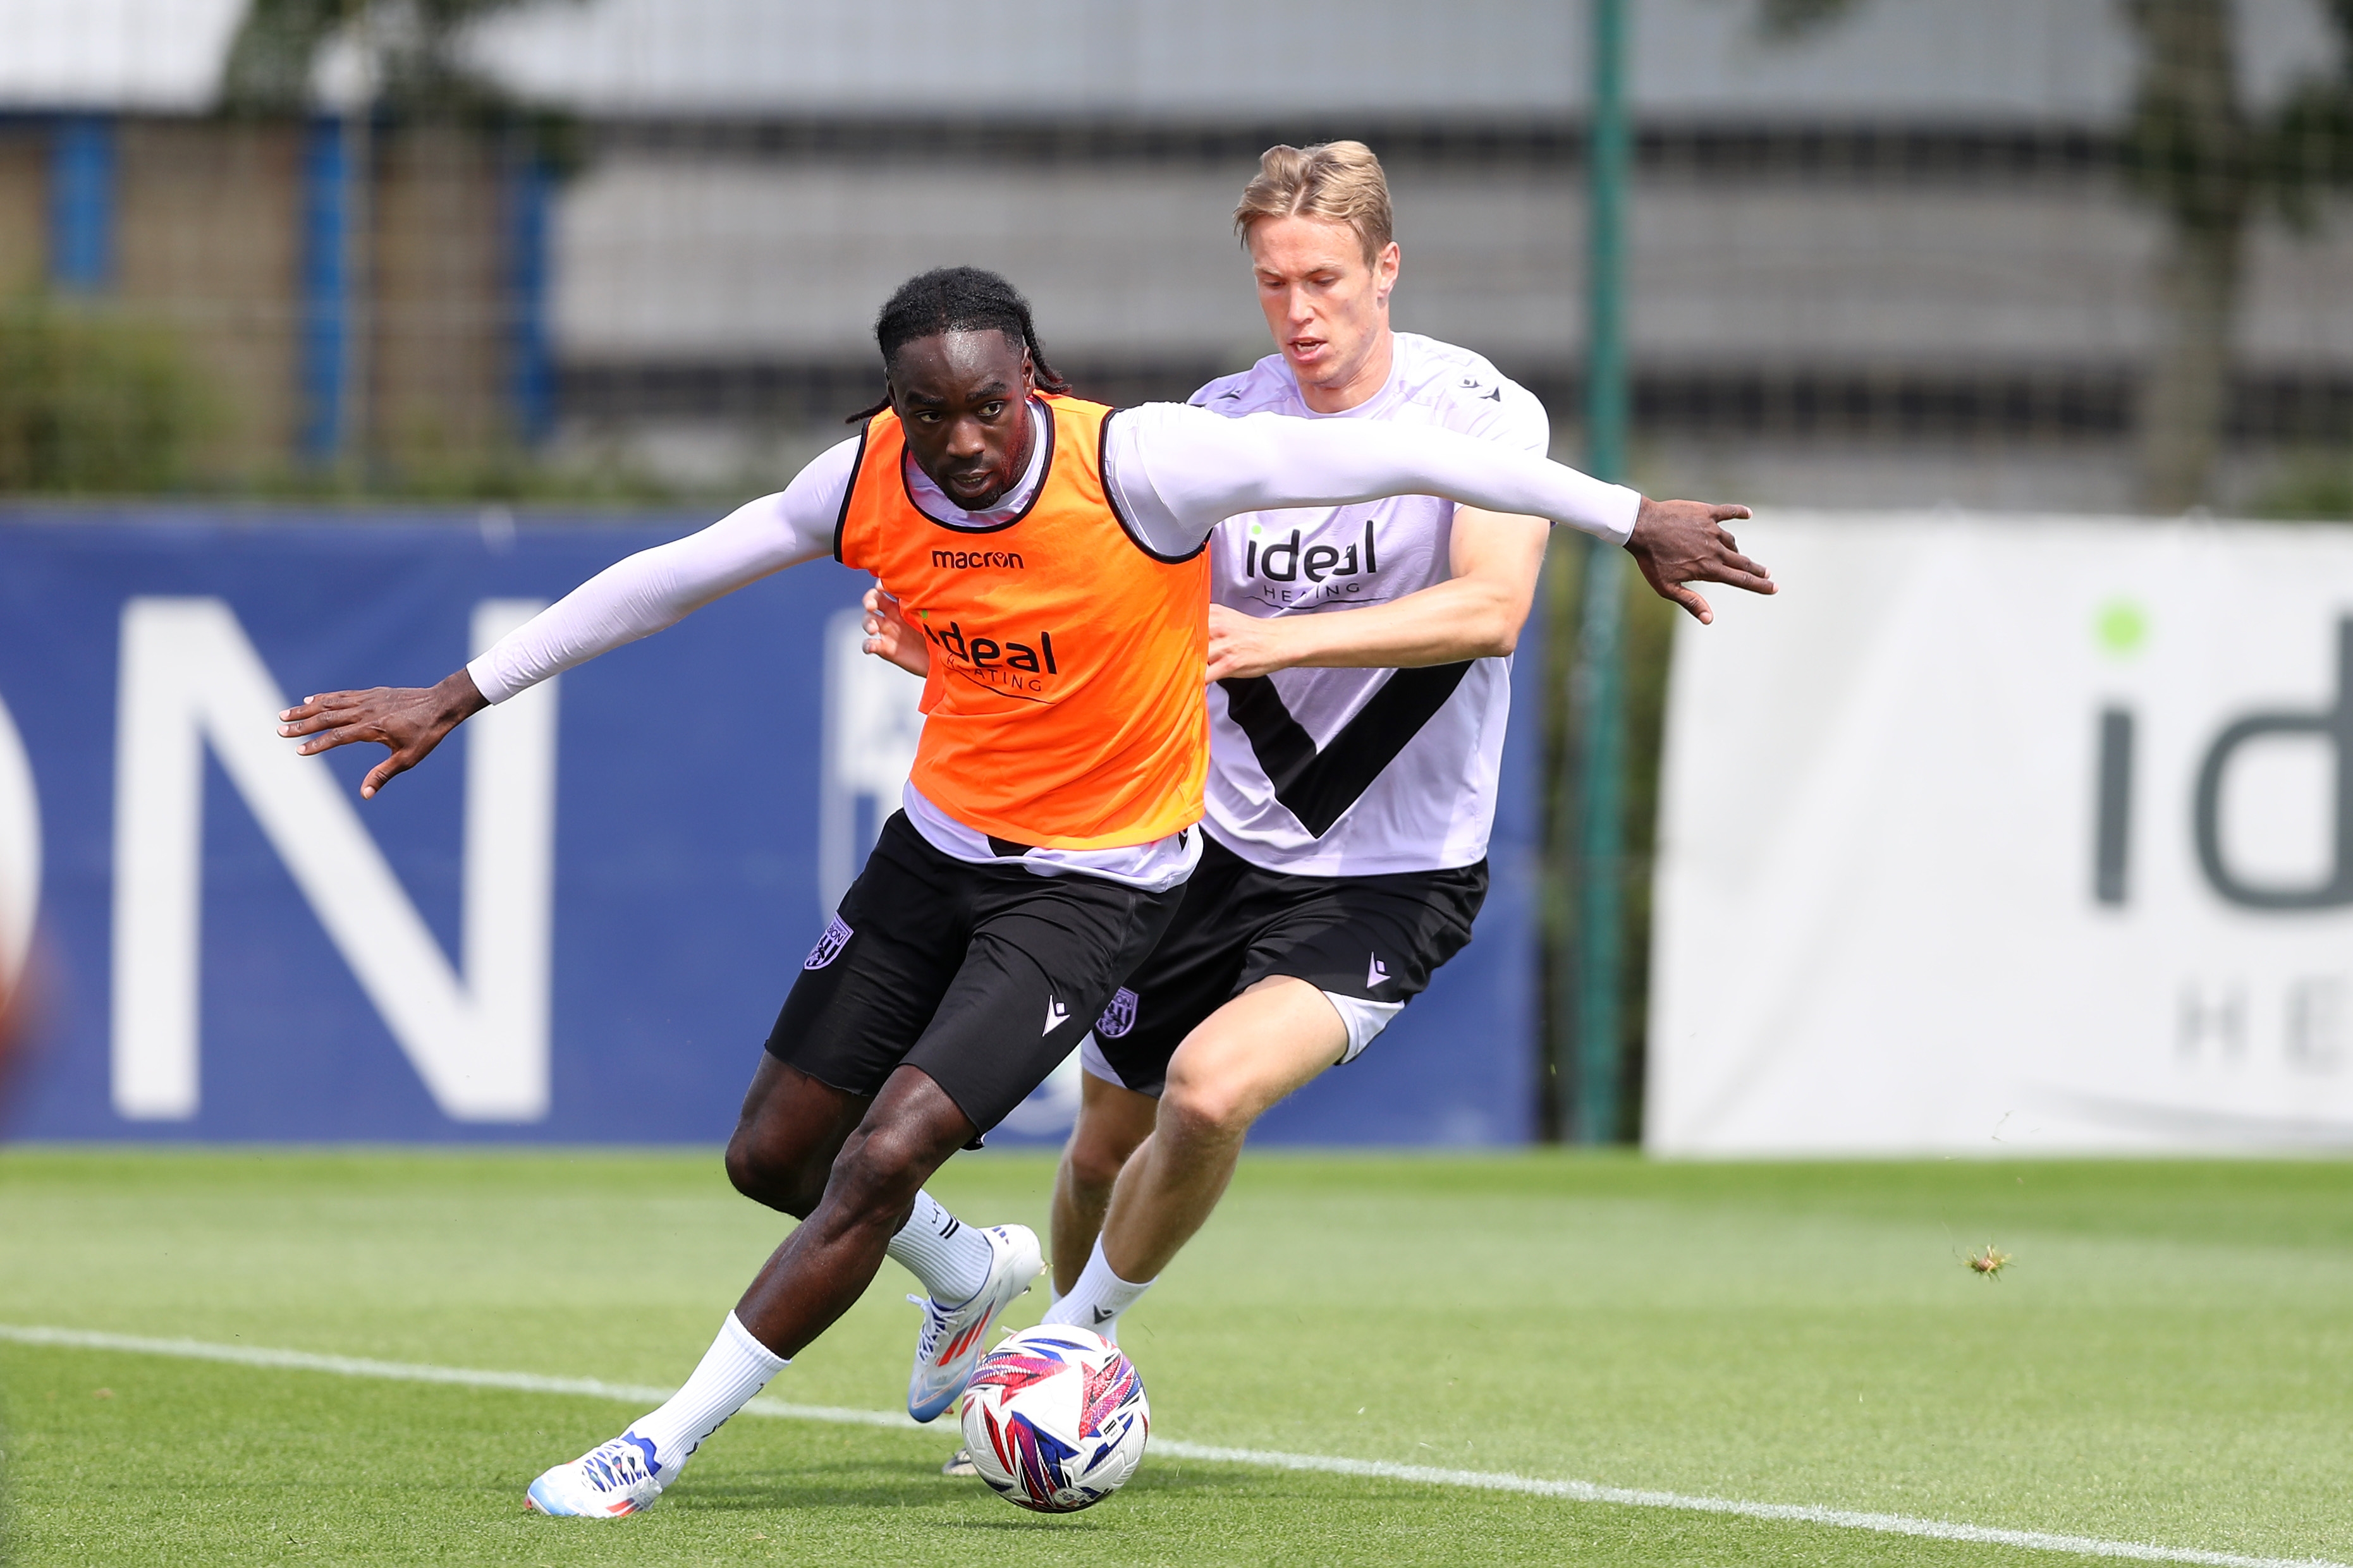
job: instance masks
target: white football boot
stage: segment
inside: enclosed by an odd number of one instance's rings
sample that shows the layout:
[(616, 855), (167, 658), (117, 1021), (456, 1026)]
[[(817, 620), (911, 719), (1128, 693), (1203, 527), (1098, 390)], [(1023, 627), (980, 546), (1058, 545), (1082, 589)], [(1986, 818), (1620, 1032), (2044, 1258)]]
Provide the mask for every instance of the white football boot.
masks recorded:
[(631, 1432), (602, 1444), (576, 1459), (550, 1468), (530, 1484), (525, 1508), (554, 1516), (617, 1518), (645, 1510), (658, 1499), (664, 1488), (653, 1444)]
[(941, 1472), (944, 1476), (955, 1477), (975, 1477), (979, 1473), (968, 1448), (961, 1446), (942, 1466)]
[(930, 1422), (944, 1413), (963, 1391), (986, 1348), (986, 1331), (1001, 1311), (1029, 1289), (1044, 1268), (1041, 1249), (1033, 1231), (1020, 1225), (985, 1227), (993, 1256), (989, 1272), (980, 1290), (970, 1300), (950, 1309), (927, 1297), (908, 1297), (924, 1309), (907, 1396), (908, 1414), (919, 1422)]

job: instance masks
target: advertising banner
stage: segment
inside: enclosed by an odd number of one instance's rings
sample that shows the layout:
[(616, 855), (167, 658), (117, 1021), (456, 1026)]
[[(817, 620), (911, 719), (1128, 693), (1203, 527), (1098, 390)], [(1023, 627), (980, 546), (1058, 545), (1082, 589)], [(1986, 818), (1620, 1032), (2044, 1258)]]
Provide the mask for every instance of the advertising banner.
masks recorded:
[(1776, 598), (1718, 595), (1715, 626), (1683, 626), (1675, 649), (1662, 795), (1646, 1142), (1666, 1153), (2181, 1152), (2353, 1146), (2353, 529), (1934, 515), (1836, 519), (1771, 513), (1738, 531), (1782, 584)]
[[(150, 510), (129, 514), (18, 515), (0, 521), (0, 967), (29, 975), (37, 1024), (33, 1064), (0, 1124), (11, 1137), (131, 1140), (716, 1142), (726, 1136), (777, 1007), (901, 790), (919, 731), (918, 681), (860, 653), (856, 603), (868, 580), (825, 563), (786, 571), (471, 720), (423, 764), (364, 803), (356, 784), (383, 751), (362, 745), (306, 760), (275, 732), (278, 710), (315, 691), (434, 682), (519, 621), (619, 557), (700, 525), (703, 518), (515, 522), (509, 515), (267, 517)], [(1473, 943), (1366, 1056), (1269, 1115), (1264, 1137), (1309, 1143), (1495, 1143), (1525, 1139), (1531, 1124), (1533, 745), (1513, 748), (1491, 900)], [(1060, 1139), (1078, 1100), (1075, 1058), (990, 1142)]]

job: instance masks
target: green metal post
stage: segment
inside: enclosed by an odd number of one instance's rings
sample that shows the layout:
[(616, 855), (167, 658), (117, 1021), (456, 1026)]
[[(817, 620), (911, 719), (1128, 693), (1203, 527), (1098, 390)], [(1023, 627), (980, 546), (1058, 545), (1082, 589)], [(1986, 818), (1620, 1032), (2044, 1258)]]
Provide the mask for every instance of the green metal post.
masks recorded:
[[(1588, 552), (1585, 574), (1577, 697), (1580, 711), (1576, 1085), (1573, 1126), (1578, 1142), (1607, 1143), (1618, 1137), (1621, 1087), (1620, 984), (1622, 957), (1622, 826), (1625, 740), (1621, 634), (1624, 563), (1620, 550), (1599, 543)], [(1627, 45), (1625, 0), (1591, 0), (1592, 37), (1588, 256), (1587, 467), (1595, 476), (1618, 482), (1625, 474), (1629, 399), (1623, 323), (1624, 236), (1632, 140), (1625, 90)]]
[(1626, 465), (1628, 400), (1623, 323), (1624, 236), (1631, 158), (1631, 132), (1625, 93), (1626, 0), (1592, 0), (1592, 102), (1588, 140), (1587, 461), (1589, 472), (1614, 482), (1622, 480)]

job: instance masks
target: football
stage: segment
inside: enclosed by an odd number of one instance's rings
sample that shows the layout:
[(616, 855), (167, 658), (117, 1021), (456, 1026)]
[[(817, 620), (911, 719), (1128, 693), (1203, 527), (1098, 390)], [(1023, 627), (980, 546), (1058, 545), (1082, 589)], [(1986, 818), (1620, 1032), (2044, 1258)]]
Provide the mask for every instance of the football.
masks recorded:
[(1114, 1344), (1085, 1329), (1043, 1324), (1011, 1335), (981, 1360), (963, 1396), (961, 1421), (965, 1444), (979, 1476), (998, 1494), (1018, 1506), (1043, 1512), (1072, 1512), (1090, 1507), (1113, 1492), (1133, 1475), (1144, 1453), (1149, 1431), (1149, 1408), (1137, 1370)]

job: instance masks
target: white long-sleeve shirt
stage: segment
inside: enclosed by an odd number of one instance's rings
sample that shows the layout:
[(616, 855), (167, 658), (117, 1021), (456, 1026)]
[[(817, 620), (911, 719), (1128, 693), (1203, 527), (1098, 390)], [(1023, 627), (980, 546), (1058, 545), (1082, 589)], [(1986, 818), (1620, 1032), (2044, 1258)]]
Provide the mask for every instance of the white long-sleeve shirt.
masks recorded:
[[(1133, 526), (1156, 552), (1188, 554), (1228, 516), (1281, 508), (1337, 505), (1400, 494), (1430, 494), (1486, 510), (1548, 517), (1617, 544), (1630, 537), (1641, 497), (1539, 457), (1440, 429), (1257, 415), (1233, 420), (1183, 405), (1154, 404), (1119, 411), (1109, 422), (1104, 476)], [(828, 556), (854, 471), (860, 442), (851, 437), (813, 459), (782, 491), (754, 500), (696, 534), (638, 552), (605, 570), (486, 650), (467, 667), (482, 695), (494, 703), (615, 647), (662, 630), (697, 608), (778, 570)], [(959, 510), (910, 462), (910, 489), (928, 516), (950, 528), (987, 526), (1021, 510), (1043, 476), (1042, 421), (1029, 471), (1016, 489), (983, 513)]]

